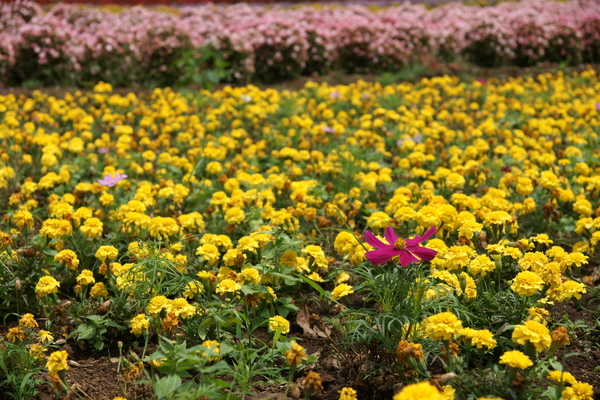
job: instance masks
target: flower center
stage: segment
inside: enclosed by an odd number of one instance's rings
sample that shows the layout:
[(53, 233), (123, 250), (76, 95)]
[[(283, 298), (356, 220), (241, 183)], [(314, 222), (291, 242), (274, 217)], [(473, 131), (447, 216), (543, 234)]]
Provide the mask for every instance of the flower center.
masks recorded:
[(406, 245), (406, 241), (404, 239), (400, 238), (399, 238), (395, 241), (394, 246), (394, 247), (397, 251), (398, 250), (404, 249)]

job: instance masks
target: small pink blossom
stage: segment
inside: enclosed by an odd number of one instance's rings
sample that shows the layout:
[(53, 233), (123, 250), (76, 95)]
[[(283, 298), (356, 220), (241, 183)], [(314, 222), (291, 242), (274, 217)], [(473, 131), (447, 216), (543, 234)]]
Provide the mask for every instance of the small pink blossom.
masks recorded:
[(384, 264), (394, 257), (399, 257), (400, 264), (405, 268), (412, 263), (422, 261), (430, 261), (437, 255), (437, 251), (419, 246), (419, 244), (433, 236), (438, 229), (433, 225), (423, 236), (416, 236), (411, 239), (402, 239), (397, 236), (392, 227), (387, 227), (384, 235), (386, 240), (390, 244), (386, 244), (369, 231), (365, 231), (364, 237), (366, 242), (377, 250), (370, 251), (365, 254), (366, 258), (374, 265), (379, 265)]
[(110, 150), (110, 148), (106, 147), (102, 147), (98, 149), (98, 153), (103, 154), (107, 154)]
[(104, 186), (107, 186), (112, 187), (128, 177), (128, 175), (119, 173), (117, 172), (118, 173), (106, 175), (103, 179), (97, 180), (98, 183)]

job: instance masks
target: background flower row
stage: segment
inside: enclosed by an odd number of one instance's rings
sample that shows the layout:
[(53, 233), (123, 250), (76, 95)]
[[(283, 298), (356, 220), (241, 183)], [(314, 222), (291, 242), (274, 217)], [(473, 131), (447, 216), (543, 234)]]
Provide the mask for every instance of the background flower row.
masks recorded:
[[(375, 10), (356, 5), (340, 7), (278, 7), (264, 8), (241, 4), (225, 7), (211, 5), (180, 8), (172, 12), (132, 7), (116, 13), (105, 10), (65, 4), (56, 5), (45, 14), (37, 3), (27, 1), (0, 5), (0, 74), (8, 84), (18, 84), (34, 79), (47, 83), (85, 83), (102, 79), (117, 85), (143, 81), (170, 85), (180, 76), (194, 69), (226, 68), (230, 73), (227, 79), (242, 81), (259, 80), (272, 81), (341, 68), (351, 73), (393, 71), (432, 55), (451, 61), (460, 58), (485, 66), (510, 64), (531, 65), (542, 61), (575, 63), (596, 61), (600, 55), (600, 3), (588, 0), (557, 2), (534, 0), (486, 7), (467, 6), (455, 3), (428, 10), (425, 6), (407, 4)], [(224, 60), (221, 66), (215, 59)]]

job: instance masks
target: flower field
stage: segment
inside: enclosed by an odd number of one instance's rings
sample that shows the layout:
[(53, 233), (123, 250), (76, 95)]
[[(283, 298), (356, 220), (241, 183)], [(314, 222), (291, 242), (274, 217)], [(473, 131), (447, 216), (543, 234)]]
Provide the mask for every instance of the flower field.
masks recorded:
[[(35, 91), (29, 96), (0, 95), (1, 168), (0, 309), (6, 325), (0, 332), (0, 386), (11, 398), (210, 399), (267, 398), (265, 394), (295, 398), (358, 399), (589, 399), (598, 398), (600, 343), (598, 276), (600, 241), (600, 80), (593, 69), (580, 72), (545, 74), (531, 77), (466, 81), (447, 76), (385, 86), (361, 81), (345, 86), (311, 83), (297, 91), (243, 87), (180, 92), (160, 88), (147, 93), (116, 94), (108, 82), (58, 97)], [(586, 312), (581, 321), (563, 317), (566, 306)], [(90, 384), (94, 373), (102, 371), (109, 376), (104, 388)], [(584, 352), (589, 362), (583, 370), (572, 363)]]
[(540, 0), (509, 2), (483, 7), (452, 3), (430, 9), (423, 5), (406, 4), (378, 8), (355, 5), (341, 6), (278, 6), (262, 7), (240, 4), (227, 7), (209, 5), (172, 8), (97, 8), (62, 3), (44, 10), (36, 3), (27, 0), (0, 4), (0, 83), (8, 86), (73, 85), (91, 87), (100, 80), (118, 87), (139, 83), (152, 87), (216, 80), (240, 83), (273, 82), (305, 75), (310, 76), (340, 69), (352, 73), (394, 72), (422, 62), (425, 56), (451, 62), (462, 60), (484, 66), (518, 65), (527, 66), (548, 62), (576, 65), (600, 60), (600, 3), (594, 0), (578, 0), (559, 2)]

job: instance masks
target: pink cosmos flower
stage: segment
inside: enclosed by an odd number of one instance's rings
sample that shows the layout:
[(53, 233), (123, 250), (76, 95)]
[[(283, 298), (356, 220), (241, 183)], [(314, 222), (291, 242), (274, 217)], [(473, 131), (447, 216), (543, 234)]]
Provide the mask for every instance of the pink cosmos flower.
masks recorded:
[(97, 180), (98, 183), (102, 185), (112, 187), (114, 186), (122, 180), (126, 179), (129, 175), (118, 173), (114, 173), (116, 174), (110, 174), (105, 176), (103, 179)]
[(406, 240), (398, 237), (391, 226), (385, 229), (385, 239), (390, 244), (386, 244), (369, 231), (365, 231), (364, 235), (365, 241), (377, 250), (367, 252), (365, 255), (370, 262), (375, 265), (380, 265), (385, 263), (394, 257), (399, 257), (400, 264), (405, 268), (412, 263), (422, 261), (430, 261), (437, 255), (437, 251), (419, 246), (419, 244), (428, 239), (438, 230), (434, 225), (422, 236), (415, 236), (414, 238)]

